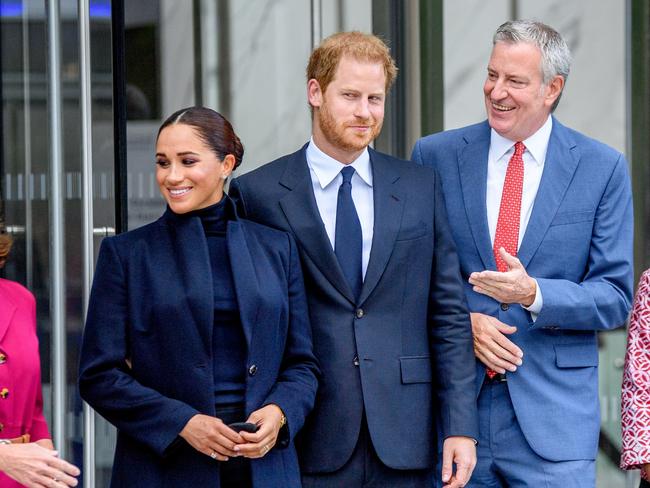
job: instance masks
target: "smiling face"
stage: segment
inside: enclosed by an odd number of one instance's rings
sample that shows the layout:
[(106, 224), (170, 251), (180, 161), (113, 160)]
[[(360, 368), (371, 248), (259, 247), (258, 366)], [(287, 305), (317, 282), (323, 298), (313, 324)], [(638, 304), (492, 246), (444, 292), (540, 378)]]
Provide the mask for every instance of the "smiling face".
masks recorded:
[(488, 72), (484, 87), (485, 102), (489, 125), (502, 136), (512, 141), (523, 141), (535, 133), (546, 121), (550, 113), (554, 101), (561, 93), (564, 81), (560, 75), (556, 75), (547, 85), (543, 83), (541, 64), (541, 51), (535, 45), (528, 43), (519, 43), (497, 42), (493, 48), (488, 67)]
[(314, 109), (313, 128), (313, 135), (316, 145), (325, 153), (343, 163), (349, 163), (355, 160), (361, 153), (380, 133), (384, 117), (386, 76), (383, 65), (378, 63), (359, 61), (348, 56), (344, 56), (339, 63), (336, 74), (324, 93), (315, 79), (308, 80), (308, 99)]
[(191, 126), (180, 123), (167, 126), (160, 132), (156, 146), (156, 177), (160, 191), (173, 213), (182, 214), (206, 207), (219, 202), (223, 196), (223, 190), (225, 179), (232, 171), (234, 164), (234, 159), (233, 155), (227, 155), (222, 162), (213, 151), (204, 143)]

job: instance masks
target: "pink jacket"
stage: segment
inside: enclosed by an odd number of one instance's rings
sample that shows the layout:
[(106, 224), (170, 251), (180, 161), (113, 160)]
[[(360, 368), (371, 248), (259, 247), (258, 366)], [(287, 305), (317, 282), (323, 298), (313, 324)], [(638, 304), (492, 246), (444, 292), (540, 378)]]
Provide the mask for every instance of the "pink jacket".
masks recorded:
[[(41, 386), (40, 361), (36, 325), (35, 299), (31, 293), (21, 285), (11, 281), (0, 279), (0, 438), (13, 438), (29, 432), (32, 441), (51, 437), (43, 413), (43, 402)], [(21, 486), (0, 473), (0, 488)]]
[(650, 463), (650, 269), (644, 272), (640, 280), (635, 299), (628, 332), (628, 341), (622, 389), (622, 454), (620, 466), (624, 469), (640, 468), (643, 464)]

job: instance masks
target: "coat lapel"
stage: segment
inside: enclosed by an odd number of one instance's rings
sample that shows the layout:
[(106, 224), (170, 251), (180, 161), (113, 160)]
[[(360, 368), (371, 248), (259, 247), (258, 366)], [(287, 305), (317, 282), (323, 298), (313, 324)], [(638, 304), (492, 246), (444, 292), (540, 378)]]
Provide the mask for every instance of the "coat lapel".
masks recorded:
[(466, 213), (474, 240), (485, 269), (497, 270), (493, 253), (487, 220), (486, 195), (488, 155), (490, 139), (490, 130), (487, 122), (480, 126), (480, 132), (473, 136), (468, 134), (465, 139), (466, 145), (460, 146), (458, 150), (459, 172), (462, 192)]
[[(6, 333), (16, 310), (16, 305), (6, 297), (6, 293), (4, 292), (0, 292), (0, 340), (1, 341)], [(2, 283), (0, 283), (0, 291), (1, 291), (2, 287)]]
[(571, 139), (567, 130), (554, 117), (552, 131), (549, 143), (541, 181), (534, 203), (532, 213), (518, 253), (518, 257), (525, 268), (539, 247), (548, 228), (553, 220), (575, 173), (580, 157), (575, 142)]
[(400, 177), (399, 169), (384, 156), (369, 149), (373, 175), (374, 227), (371, 252), (359, 302), (363, 303), (372, 292), (377, 285), (388, 263), (401, 223), (403, 208), (403, 200), (396, 187), (396, 183)]
[(202, 339), (206, 353), (211, 354), (214, 313), (212, 278), (207, 243), (199, 217), (185, 218), (180, 218), (167, 209), (165, 216), (168, 221), (172, 243), (172, 260), (177, 266), (177, 275), (181, 277), (187, 301), (186, 316), (193, 318), (195, 326)]
[(241, 223), (229, 220), (227, 234), (227, 247), (242, 325), (249, 352), (251, 347), (254, 325), (257, 321), (258, 307), (260, 293), (258, 280), (248, 244)]
[(279, 202), (281, 207), (299, 245), (333, 286), (351, 302), (355, 302), (351, 288), (347, 282), (332, 248), (319, 213), (313, 192), (311, 179), (305, 155), (306, 144), (301, 150), (289, 156), (289, 160), (284, 174), (279, 183), (290, 190)]

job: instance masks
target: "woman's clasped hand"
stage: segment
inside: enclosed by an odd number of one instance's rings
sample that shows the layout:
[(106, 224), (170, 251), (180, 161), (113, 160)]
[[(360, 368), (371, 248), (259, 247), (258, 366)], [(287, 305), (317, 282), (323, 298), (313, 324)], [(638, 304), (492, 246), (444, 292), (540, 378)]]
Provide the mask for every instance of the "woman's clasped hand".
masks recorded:
[(281, 425), (283, 413), (276, 405), (267, 405), (252, 413), (247, 421), (258, 426), (258, 430), (253, 433), (243, 431), (237, 432), (232, 429), (220, 419), (202, 414), (198, 414), (192, 417), (180, 434), (194, 449), (219, 461), (226, 461), (230, 458), (241, 456), (254, 459), (263, 457), (275, 446)]

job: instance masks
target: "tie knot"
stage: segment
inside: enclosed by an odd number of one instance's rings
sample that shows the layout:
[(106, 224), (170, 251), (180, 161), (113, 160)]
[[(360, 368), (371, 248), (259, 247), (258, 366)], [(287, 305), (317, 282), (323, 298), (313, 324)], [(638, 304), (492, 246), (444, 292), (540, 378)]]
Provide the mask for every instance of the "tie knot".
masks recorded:
[(355, 172), (354, 168), (350, 166), (347, 166), (341, 170), (341, 174), (343, 178), (343, 183), (351, 183), (352, 176), (353, 176)]
[(514, 154), (520, 157), (522, 156), (526, 148), (523, 142), (519, 141), (515, 143), (515, 150)]

